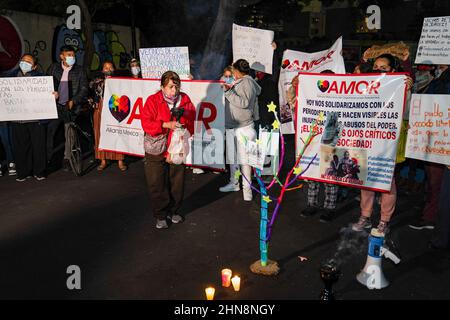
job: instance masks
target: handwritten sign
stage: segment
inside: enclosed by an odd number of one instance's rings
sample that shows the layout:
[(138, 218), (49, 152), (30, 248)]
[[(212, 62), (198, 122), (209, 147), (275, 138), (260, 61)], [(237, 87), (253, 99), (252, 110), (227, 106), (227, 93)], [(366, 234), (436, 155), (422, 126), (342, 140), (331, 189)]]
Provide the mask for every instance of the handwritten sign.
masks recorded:
[(178, 73), (181, 79), (189, 79), (190, 71), (188, 47), (167, 47), (163, 48), (143, 48), (139, 49), (141, 68), (143, 78), (148, 78), (159, 79), (163, 73), (170, 70)]
[(442, 164), (450, 165), (450, 118), (449, 95), (443, 95), (413, 94), (411, 100), (409, 123), (410, 127), (408, 134), (406, 148), (406, 157)]
[(415, 63), (418, 64), (450, 64), (450, 15), (445, 17), (440, 17), (426, 18), (424, 19), (422, 31), (418, 46)]
[(233, 54), (233, 61), (240, 59), (244, 59), (248, 61), (251, 69), (265, 73), (272, 74), (273, 49), (272, 44), (274, 37), (274, 31), (245, 27), (233, 24), (232, 40)]
[(0, 121), (21, 121), (30, 120), (53, 119), (57, 118), (57, 112), (55, 98), (52, 92), (54, 91), (53, 82), (53, 77), (46, 76), (44, 77), (26, 77), (4, 78), (0, 78)]

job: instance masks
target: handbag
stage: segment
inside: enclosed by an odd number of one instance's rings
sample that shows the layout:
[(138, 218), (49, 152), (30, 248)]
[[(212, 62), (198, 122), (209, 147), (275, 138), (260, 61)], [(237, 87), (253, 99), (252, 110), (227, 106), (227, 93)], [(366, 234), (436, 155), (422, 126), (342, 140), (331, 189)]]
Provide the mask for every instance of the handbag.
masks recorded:
[(163, 154), (166, 151), (167, 147), (167, 134), (161, 134), (155, 137), (152, 136), (148, 134), (145, 134), (144, 139), (144, 147), (145, 153), (156, 156)]

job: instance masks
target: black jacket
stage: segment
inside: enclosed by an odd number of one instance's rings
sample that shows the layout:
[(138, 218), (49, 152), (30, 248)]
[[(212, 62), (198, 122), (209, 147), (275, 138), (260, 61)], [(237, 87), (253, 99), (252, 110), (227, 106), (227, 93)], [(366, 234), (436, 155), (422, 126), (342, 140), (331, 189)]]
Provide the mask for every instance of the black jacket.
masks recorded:
[[(73, 65), (72, 69), (70, 70), (68, 75), (69, 85), (69, 100), (72, 100), (74, 104), (72, 111), (77, 114), (81, 109), (82, 105), (86, 103), (87, 101), (89, 89), (88, 86), (88, 82), (86, 74), (82, 67), (77, 65)], [(53, 76), (55, 91), (58, 91), (63, 72), (63, 69), (61, 65), (61, 61), (56, 63), (54, 63), (48, 68), (47, 73), (49, 76)]]

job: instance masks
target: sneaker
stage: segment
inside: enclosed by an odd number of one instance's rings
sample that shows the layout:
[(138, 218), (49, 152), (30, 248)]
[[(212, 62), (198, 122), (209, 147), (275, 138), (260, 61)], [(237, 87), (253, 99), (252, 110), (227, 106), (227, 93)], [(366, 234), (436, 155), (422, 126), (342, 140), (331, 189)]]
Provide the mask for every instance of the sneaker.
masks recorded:
[(204, 170), (203, 170), (199, 168), (194, 168), (193, 170), (193, 174), (201, 174), (205, 173)]
[(46, 177), (44, 176), (34, 175), (34, 177), (37, 181), (41, 181), (46, 179)]
[(23, 182), (32, 177), (30, 176), (26, 176), (28, 177), (21, 178), (19, 177), (15, 179), (17, 182)]
[(383, 234), (383, 235), (388, 233), (389, 232), (388, 223), (388, 222), (380, 220), (380, 221), (376, 229), (379, 234)]
[(166, 219), (161, 219), (163, 220), (157, 219), (156, 228), (159, 229), (164, 229), (168, 228), (168, 225)]
[(244, 191), (243, 189), (243, 195), (244, 201), (252, 201), (253, 199), (252, 191), (250, 188), (249, 190), (245, 189)]
[(308, 206), (299, 214), (303, 217), (308, 217), (313, 215), (317, 213), (318, 212), (318, 208), (314, 206)]
[(173, 215), (172, 215), (171, 219), (172, 223), (176, 224), (180, 223), (184, 221), (184, 219), (181, 215), (175, 214)]
[(320, 211), (322, 212), (322, 213), (319, 218), (319, 221), (322, 222), (326, 223), (331, 221), (335, 216), (336, 211), (331, 209), (324, 209)]
[(16, 170), (16, 166), (15, 163), (9, 163), (8, 168), (8, 175), (12, 176), (17, 174)]
[(240, 187), (238, 183), (233, 183), (231, 182), (229, 183), (223, 187), (219, 188), (219, 191), (222, 192), (233, 192), (240, 191)]
[(421, 219), (411, 224), (409, 224), (409, 227), (416, 230), (428, 229), (430, 230), (434, 229), (434, 223), (430, 221), (427, 221), (423, 219)]
[(364, 230), (364, 229), (368, 229), (372, 227), (372, 223), (370, 222), (370, 218), (369, 218), (362, 216), (361, 215), (357, 223), (352, 224), (352, 230), (358, 232), (360, 232)]

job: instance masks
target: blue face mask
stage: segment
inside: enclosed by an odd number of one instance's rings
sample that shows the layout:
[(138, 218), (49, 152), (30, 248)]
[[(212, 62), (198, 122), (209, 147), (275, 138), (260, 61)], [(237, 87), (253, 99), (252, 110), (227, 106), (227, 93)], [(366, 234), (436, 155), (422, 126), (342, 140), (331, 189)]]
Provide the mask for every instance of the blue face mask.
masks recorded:
[(29, 63), (25, 61), (21, 61), (19, 64), (19, 66), (23, 74), (25, 74), (31, 71), (32, 69), (32, 64)]
[(224, 77), (224, 81), (228, 84), (232, 84), (234, 81), (235, 80), (234, 77)]
[(74, 65), (76, 61), (75, 57), (69, 56), (65, 58), (66, 63), (70, 66)]

